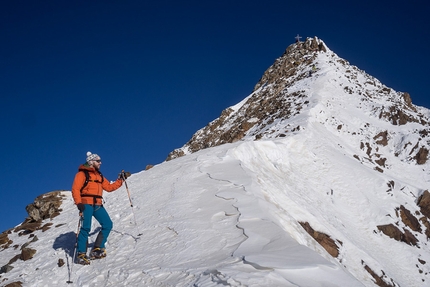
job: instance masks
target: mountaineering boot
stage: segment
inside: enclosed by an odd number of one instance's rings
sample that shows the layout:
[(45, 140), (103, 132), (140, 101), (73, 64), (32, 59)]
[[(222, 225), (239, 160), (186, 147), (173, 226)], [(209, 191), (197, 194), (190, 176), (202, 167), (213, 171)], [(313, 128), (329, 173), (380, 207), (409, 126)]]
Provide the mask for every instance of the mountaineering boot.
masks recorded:
[(90, 254), (90, 259), (100, 259), (106, 257), (106, 252), (105, 248), (99, 248), (97, 247), (93, 249)]
[(76, 263), (83, 265), (89, 265), (90, 263), (90, 258), (87, 257), (86, 253), (82, 252), (79, 252), (76, 260), (77, 261)]

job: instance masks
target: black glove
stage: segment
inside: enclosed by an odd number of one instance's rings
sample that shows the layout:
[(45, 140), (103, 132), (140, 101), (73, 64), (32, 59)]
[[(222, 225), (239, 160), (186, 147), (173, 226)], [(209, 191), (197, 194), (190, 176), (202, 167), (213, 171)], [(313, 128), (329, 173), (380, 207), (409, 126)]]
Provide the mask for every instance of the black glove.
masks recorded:
[(118, 178), (123, 179), (121, 180), (126, 180), (131, 174), (130, 172), (126, 172), (122, 171), (123, 172), (119, 173)]
[(85, 205), (83, 203), (79, 203), (78, 205), (77, 203), (77, 207), (80, 212), (83, 212), (85, 209)]

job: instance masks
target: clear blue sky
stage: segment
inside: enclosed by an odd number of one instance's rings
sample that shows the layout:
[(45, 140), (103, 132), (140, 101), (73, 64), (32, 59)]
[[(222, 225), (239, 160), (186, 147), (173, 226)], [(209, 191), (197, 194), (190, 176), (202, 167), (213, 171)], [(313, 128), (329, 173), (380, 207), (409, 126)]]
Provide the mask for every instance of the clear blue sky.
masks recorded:
[(249, 94), (266, 69), (293, 43), (296, 35), (321, 38), (334, 52), (396, 90), (410, 92), (414, 104), (430, 107), (428, 88), (430, 32), (429, 1), (252, 1), (144, 1), (138, 0), (58, 1), (11, 0), (2, 2), (0, 13), (0, 122), (1, 128), (0, 153), (1, 231), (19, 224), (27, 215), (25, 207), (39, 195), (54, 190), (70, 190), (78, 165), (84, 162), (87, 150), (98, 154), (103, 158), (102, 171), (108, 179), (115, 179), (121, 168), (134, 173), (143, 170), (147, 164), (157, 164), (163, 162), (170, 151), (185, 144), (197, 130), (219, 116), (222, 110), (240, 101)]

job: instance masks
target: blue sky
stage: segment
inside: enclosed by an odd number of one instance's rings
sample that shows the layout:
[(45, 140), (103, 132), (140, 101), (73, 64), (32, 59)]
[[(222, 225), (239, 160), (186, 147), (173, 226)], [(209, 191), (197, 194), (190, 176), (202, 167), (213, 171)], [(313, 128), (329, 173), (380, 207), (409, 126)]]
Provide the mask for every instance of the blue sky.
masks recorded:
[(430, 4), (426, 1), (292, 1), (149, 1), (47, 1), (3, 1), (0, 11), (0, 96), (0, 124), (2, 135), (0, 143), (0, 170), (1, 214), (11, 219), (0, 222), (0, 231), (13, 227), (23, 221), (27, 214), (24, 208), (39, 195), (54, 190), (69, 190), (78, 166), (85, 161), (86, 152), (91, 151), (100, 155), (103, 161), (101, 170), (107, 178), (113, 180), (122, 168), (133, 173), (143, 170), (147, 164), (157, 164), (163, 162), (170, 151), (185, 144), (197, 130), (219, 116), (222, 110), (237, 103), (249, 94), (264, 72), (293, 42), (296, 35), (321, 38), (331, 50), (393, 89), (410, 93), (414, 104), (430, 107), (427, 87), (430, 62), (429, 50)]

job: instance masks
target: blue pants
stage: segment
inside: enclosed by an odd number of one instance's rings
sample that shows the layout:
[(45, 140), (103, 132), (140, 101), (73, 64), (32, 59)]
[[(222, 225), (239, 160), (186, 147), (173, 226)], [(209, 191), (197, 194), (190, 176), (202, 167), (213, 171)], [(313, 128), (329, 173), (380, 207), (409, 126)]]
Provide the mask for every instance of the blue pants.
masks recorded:
[(95, 205), (85, 204), (85, 209), (83, 212), (83, 220), (79, 235), (78, 237), (77, 252), (82, 252), (86, 253), (87, 249), (88, 236), (89, 236), (91, 230), (92, 218), (93, 216), (98, 221), (101, 226), (101, 230), (98, 235), (94, 244), (94, 248), (105, 248), (105, 244), (109, 235), (110, 231), (112, 230), (113, 224), (107, 212), (103, 206)]

